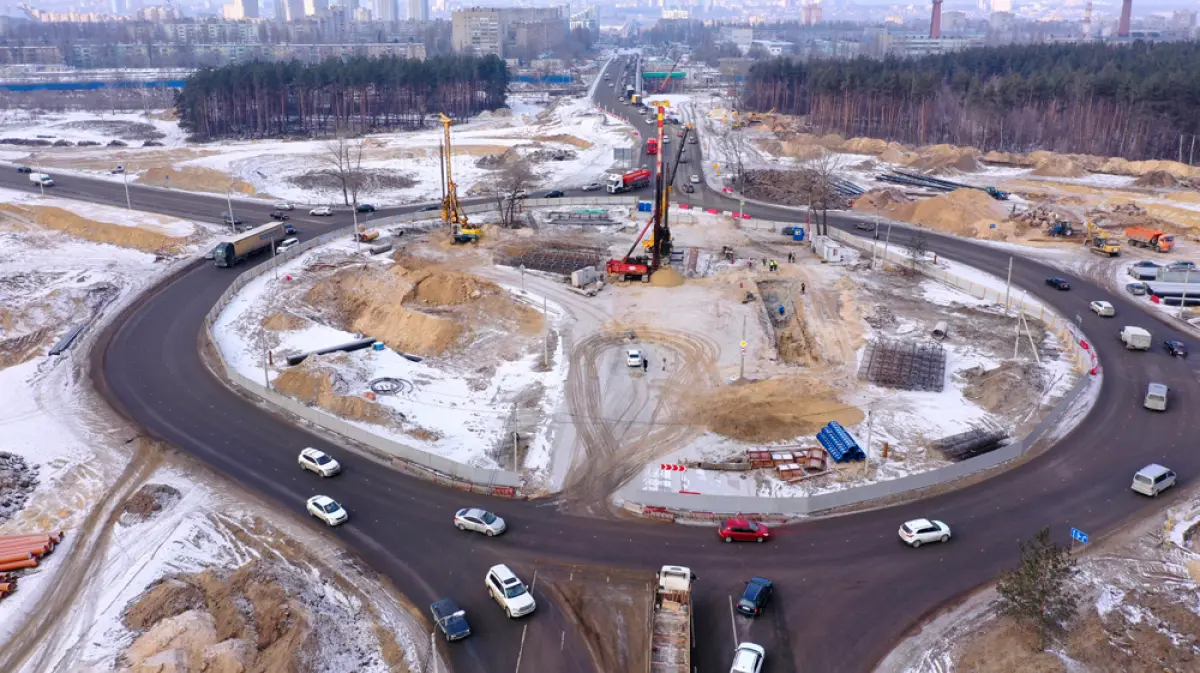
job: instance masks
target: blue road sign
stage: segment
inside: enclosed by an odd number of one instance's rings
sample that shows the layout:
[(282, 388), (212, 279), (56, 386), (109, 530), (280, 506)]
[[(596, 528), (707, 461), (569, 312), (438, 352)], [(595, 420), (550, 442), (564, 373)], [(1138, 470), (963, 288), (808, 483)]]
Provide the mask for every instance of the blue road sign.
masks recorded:
[(1075, 528), (1071, 528), (1071, 535), (1072, 539), (1079, 542), (1083, 544), (1088, 544), (1089, 539), (1087, 534)]

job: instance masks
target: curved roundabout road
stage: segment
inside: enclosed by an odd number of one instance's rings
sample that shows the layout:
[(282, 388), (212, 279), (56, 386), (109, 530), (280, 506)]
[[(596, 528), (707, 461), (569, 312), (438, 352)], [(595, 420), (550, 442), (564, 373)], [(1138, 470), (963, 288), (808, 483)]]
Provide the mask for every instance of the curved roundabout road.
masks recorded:
[[(1185, 487), (1200, 470), (1200, 454), (1193, 445), (1200, 432), (1200, 415), (1188, 412), (1200, 397), (1195, 368), (1158, 350), (1132, 354), (1119, 347), (1114, 333), (1126, 322), (1150, 327), (1156, 340), (1184, 337), (1123, 298), (1074, 278), (1071, 292), (1055, 292), (1042, 279), (1063, 273), (1027, 259), (1015, 258), (1013, 280), (1066, 316), (1080, 315), (1099, 356), (1105, 381), (1088, 418), (1047, 452), (981, 483), (916, 503), (788, 526), (766, 545), (724, 545), (710, 529), (615, 519), (584, 518), (561, 512), (554, 502), (496, 501), (434, 486), (345, 451), (228, 389), (209, 372), (199, 355), (203, 317), (237, 274), (199, 261), (166, 281), (115, 320), (94, 351), (93, 379), (118, 410), (151, 434), (208, 463), (238, 483), (303, 516), (303, 502), (318, 486), (294, 463), (299, 447), (314, 446), (335, 450), (346, 471), (318, 488), (348, 505), (352, 521), (330, 532), (419, 606), (450, 594), (469, 611), (477, 635), (446, 649), (456, 671), (506, 672), (521, 671), (598, 671), (580, 631), (552, 600), (541, 599), (538, 613), (523, 623), (508, 622), (486, 596), (482, 578), (489, 565), (508, 563), (528, 581), (537, 569), (610, 567), (651, 571), (666, 563), (690, 565), (698, 575), (696, 609), (698, 671), (726, 671), (734, 647), (728, 602), (750, 575), (768, 576), (778, 584), (777, 597), (764, 616), (738, 631), (741, 637), (767, 646), (767, 672), (870, 670), (908, 629), (939, 606), (987, 582), (1017, 559), (1017, 543), (1048, 524), (1063, 543), (1071, 525), (1097, 537), (1172, 501), (1179, 488), (1155, 501), (1130, 492), (1131, 473), (1148, 462), (1161, 462), (1177, 470)], [(1003, 278), (1009, 259), (997, 249), (950, 237), (927, 234), (927, 249)], [(141, 208), (187, 217), (221, 210), (224, 199), (131, 187)], [(926, 514), (947, 520), (956, 534), (949, 544), (911, 550), (896, 541), (899, 522)], [(510, 534), (493, 539), (457, 532), (449, 523), (453, 510), (470, 504), (499, 510), (510, 523)], [(56, 188), (64, 197), (123, 204), (121, 184), (67, 177)], [(1143, 411), (1139, 400), (1150, 379), (1172, 387), (1172, 409), (1163, 416)], [(349, 224), (341, 215), (332, 221), (296, 219), (306, 236)], [(1086, 307), (1094, 299), (1107, 299), (1118, 309), (1115, 321), (1097, 318)], [(794, 211), (762, 207), (746, 209), (757, 217), (781, 220), (797, 217)], [(266, 219), (268, 207), (240, 206), (244, 217)], [(897, 227), (891, 237), (903, 246), (909, 231)], [(851, 229), (853, 224), (830, 217), (831, 225)], [(723, 197), (699, 193), (709, 204)]]

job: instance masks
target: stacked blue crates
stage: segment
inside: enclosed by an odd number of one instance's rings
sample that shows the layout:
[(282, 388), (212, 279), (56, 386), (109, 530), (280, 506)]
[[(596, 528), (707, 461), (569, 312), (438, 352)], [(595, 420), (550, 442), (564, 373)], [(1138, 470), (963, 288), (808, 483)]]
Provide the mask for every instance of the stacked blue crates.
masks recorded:
[(816, 436), (818, 441), (833, 459), (837, 463), (862, 461), (866, 459), (864, 451), (852, 436), (838, 422), (833, 421), (820, 430)]

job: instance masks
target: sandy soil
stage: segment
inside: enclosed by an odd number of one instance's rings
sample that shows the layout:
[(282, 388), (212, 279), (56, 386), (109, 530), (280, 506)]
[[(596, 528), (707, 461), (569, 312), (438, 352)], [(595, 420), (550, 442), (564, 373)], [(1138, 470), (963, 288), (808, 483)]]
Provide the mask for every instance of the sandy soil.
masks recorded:
[(648, 631), (650, 600), (654, 579), (652, 574), (574, 566), (566, 568), (540, 566), (538, 575), (539, 587), (553, 599), (582, 638), (598, 671), (639, 671), (647, 669), (646, 654), (649, 649)]

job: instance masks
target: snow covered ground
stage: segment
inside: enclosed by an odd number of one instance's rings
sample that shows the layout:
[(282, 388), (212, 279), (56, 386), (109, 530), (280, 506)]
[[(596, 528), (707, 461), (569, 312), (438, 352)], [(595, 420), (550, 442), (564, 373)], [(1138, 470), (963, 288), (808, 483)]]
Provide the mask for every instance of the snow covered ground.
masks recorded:
[[(486, 386), (479, 386), (465, 375), (447, 368), (448, 362), (430, 358), (417, 363), (392, 350), (363, 350), (347, 354), (347, 360), (329, 363), (345, 373), (347, 379), (364, 382), (383, 377), (398, 378), (411, 384), (394, 395), (379, 396), (376, 401), (404, 415), (407, 422), (430, 432), (422, 437), (372, 423), (342, 418), (366, 431), (458, 462), (484, 468), (511, 468), (511, 463), (499, 464), (495, 451), (504, 436), (514, 410), (511, 405), (496, 403), (526, 389), (538, 388), (544, 391), (536, 409), (521, 409), (522, 416), (550, 419), (564, 394), (567, 369), (561, 339), (549, 354), (553, 365), (546, 371), (537, 371), (544, 354), (537, 353), (498, 363)], [(353, 243), (339, 241), (307, 252), (281, 266), (278, 275), (266, 274), (246, 285), (222, 313), (212, 329), (226, 363), (243, 375), (255, 381), (263, 381), (263, 356), (256, 328), (271, 309), (269, 299), (289, 276), (300, 277), (315, 257), (332, 251), (353, 252)], [(282, 340), (275, 352), (305, 351), (351, 341), (359, 336), (325, 325), (317, 324), (298, 331), (280, 333)], [(538, 476), (549, 470), (554, 436), (550, 423), (543, 421), (538, 426), (521, 468)], [(538, 294), (501, 284), (514, 299), (539, 311), (546, 310), (546, 319), (553, 324), (564, 318), (562, 307)], [(270, 367), (268, 376), (273, 381), (281, 374), (281, 367)], [(391, 264), (386, 257), (373, 262)]]
[[(152, 139), (168, 147), (178, 147), (186, 144), (186, 135), (179, 127), (177, 122), (159, 119), (160, 114), (152, 113), (151, 117), (137, 113), (89, 111), (50, 112), (39, 110), (9, 109), (0, 111), (0, 138), (42, 139), (52, 142), (63, 140), (75, 143), (82, 141), (106, 144), (114, 140), (125, 142), (132, 147), (140, 147), (145, 139)], [(0, 148), (22, 150), (20, 146), (0, 145)]]

